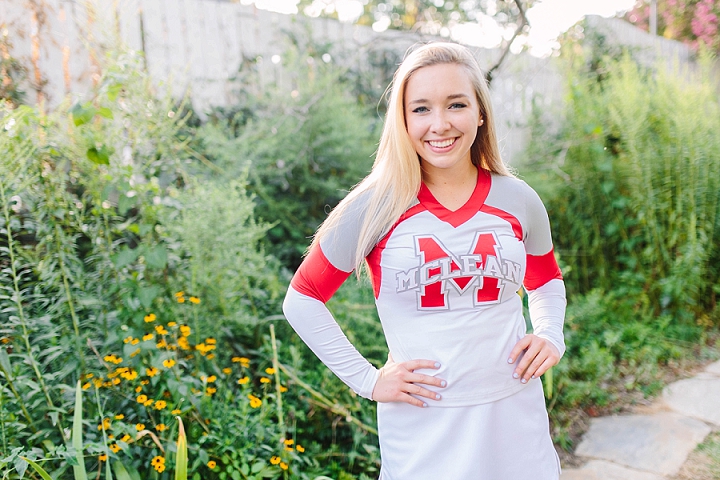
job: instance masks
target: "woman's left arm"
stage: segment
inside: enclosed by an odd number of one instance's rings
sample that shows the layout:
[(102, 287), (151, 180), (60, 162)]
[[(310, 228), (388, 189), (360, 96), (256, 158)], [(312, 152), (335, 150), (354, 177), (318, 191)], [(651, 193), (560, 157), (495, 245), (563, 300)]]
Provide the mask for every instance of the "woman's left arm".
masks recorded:
[(545, 373), (549, 368), (558, 363), (565, 350), (563, 327), (566, 304), (566, 296), (564, 283), (554, 255), (549, 221), (546, 210), (540, 199), (534, 191), (528, 187), (527, 214), (527, 226), (525, 238), (525, 244), (527, 255), (527, 264), (524, 285), (528, 295), (530, 319), (533, 326), (533, 334), (528, 334), (515, 345), (507, 362), (514, 363), (523, 351), (524, 354), (515, 369), (513, 376), (520, 379), (524, 383)]

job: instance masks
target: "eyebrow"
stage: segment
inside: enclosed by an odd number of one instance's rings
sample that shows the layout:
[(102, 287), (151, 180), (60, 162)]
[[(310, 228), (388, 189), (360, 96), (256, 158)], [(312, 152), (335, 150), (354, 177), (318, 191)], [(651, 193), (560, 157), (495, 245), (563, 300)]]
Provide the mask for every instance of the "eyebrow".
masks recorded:
[[(449, 95), (446, 99), (451, 100), (459, 98), (469, 98), (468, 95), (461, 93), (457, 93), (459, 94), (453, 94)], [(408, 105), (414, 104), (417, 103), (427, 103), (430, 101), (426, 99), (417, 99), (409, 102), (408, 101)]]

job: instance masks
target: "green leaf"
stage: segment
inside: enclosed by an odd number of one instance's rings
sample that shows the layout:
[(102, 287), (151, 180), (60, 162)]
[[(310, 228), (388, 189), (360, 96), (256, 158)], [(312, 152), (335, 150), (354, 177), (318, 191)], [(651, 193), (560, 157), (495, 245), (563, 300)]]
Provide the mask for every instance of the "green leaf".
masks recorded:
[(114, 152), (114, 148), (103, 145), (99, 150), (95, 147), (92, 147), (87, 150), (86, 155), (88, 159), (97, 164), (109, 165), (109, 158)]
[(73, 447), (76, 451), (76, 457), (79, 464), (73, 466), (75, 480), (88, 480), (87, 474), (85, 468), (83, 453), (82, 424), (82, 391), (81, 382), (78, 380), (76, 387), (75, 406), (72, 435), (72, 443)]
[(111, 101), (115, 101), (118, 95), (122, 90), (124, 85), (120, 84), (113, 84), (109, 86), (108, 87), (107, 91), (108, 99)]
[(87, 103), (83, 105), (77, 104), (71, 108), (70, 113), (72, 115), (75, 126), (79, 126), (90, 122), (93, 118), (97, 112), (97, 111), (91, 104)]
[(12, 375), (12, 371), (10, 362), (9, 357), (5, 348), (0, 348), (0, 366), (9, 380), (12, 380), (11, 373)]
[(132, 478), (127, 470), (123, 464), (119, 461), (115, 461), (112, 466), (116, 476), (118, 480), (132, 480)]
[(175, 475), (175, 480), (187, 480), (187, 468), (188, 462), (187, 441), (183, 423), (181, 418), (177, 415), (177, 419), (179, 423), (179, 430), (177, 444)]
[(106, 107), (100, 107), (102, 108), (98, 109), (97, 114), (105, 118), (112, 119), (113, 115), (112, 110)]
[(161, 269), (165, 268), (167, 261), (167, 251), (164, 245), (157, 245), (151, 248), (147, 248), (145, 254), (145, 259), (148, 267), (154, 268)]
[(139, 287), (137, 294), (139, 299), (142, 305), (145, 309), (149, 309), (151, 306), (153, 301), (157, 296), (161, 290), (160, 286), (155, 285), (147, 287)]
[(112, 261), (116, 268), (120, 269), (133, 262), (137, 259), (139, 253), (138, 249), (131, 249), (127, 247), (123, 247), (117, 254), (111, 256)]
[(21, 480), (23, 478), (27, 468), (28, 464), (27, 460), (23, 457), (19, 456), (14, 460), (14, 466)]
[(35, 462), (25, 457), (19, 457), (22, 458), (28, 464), (33, 467), (38, 474), (44, 479), (42, 480), (52, 480), (51, 476), (39, 465)]
[(135, 205), (136, 201), (134, 197), (127, 197), (127, 195), (120, 195), (118, 202), (118, 212), (123, 216), (131, 207)]

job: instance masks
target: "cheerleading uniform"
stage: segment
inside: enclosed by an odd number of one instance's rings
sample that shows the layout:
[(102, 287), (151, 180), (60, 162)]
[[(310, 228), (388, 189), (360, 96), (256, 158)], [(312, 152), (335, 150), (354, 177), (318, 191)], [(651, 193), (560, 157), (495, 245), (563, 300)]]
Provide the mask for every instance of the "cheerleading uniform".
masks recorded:
[[(562, 331), (565, 306), (565, 288), (554, 256), (547, 213), (538, 195), (522, 180), (481, 171), (470, 199), (456, 211), (445, 210), (423, 183), (415, 204), (410, 207), (367, 256), (377, 308), (389, 349), (395, 363), (425, 358), (441, 363), (439, 370), (415, 370), (447, 380), (447, 387), (439, 390), (442, 400), (422, 399), (430, 408), (420, 408), (404, 403), (378, 403), (378, 423), (382, 462), (381, 480), (430, 479), (473, 480), (520, 479), (553, 480), (559, 477), (559, 462), (551, 441), (541, 384), (536, 379), (524, 384), (511, 376), (518, 361), (509, 365), (507, 356), (526, 331), (519, 291), (523, 285), (528, 293), (530, 314), (534, 334), (551, 342), (562, 355), (565, 349)], [(379, 373), (349, 342), (324, 305), (354, 269), (353, 257), (367, 202), (368, 194), (358, 196), (335, 229), (323, 238), (310, 252), (293, 279), (283, 307), (290, 324), (321, 360), (358, 394), (370, 399)]]

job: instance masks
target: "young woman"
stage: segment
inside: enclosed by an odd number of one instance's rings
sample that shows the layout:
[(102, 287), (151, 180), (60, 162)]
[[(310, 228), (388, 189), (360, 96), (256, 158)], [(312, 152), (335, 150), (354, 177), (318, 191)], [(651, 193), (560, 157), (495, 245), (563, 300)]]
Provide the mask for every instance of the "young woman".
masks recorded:
[[(378, 423), (382, 462), (381, 480), (553, 480), (559, 478), (559, 462), (550, 437), (540, 376), (558, 362), (564, 351), (562, 327), (565, 309), (565, 288), (554, 256), (548, 218), (540, 198), (528, 185), (512, 176), (500, 158), (487, 85), (475, 59), (465, 47), (448, 43), (422, 45), (407, 56), (395, 74), (385, 124), (373, 170), (331, 213), (315, 236), (306, 259), (295, 274), (284, 303), (285, 316), (299, 335), (324, 363), (359, 395), (378, 402)], [(378, 371), (349, 342), (324, 305), (346, 278), (367, 263), (389, 351), (388, 362)], [(533, 334), (527, 334), (519, 291), (523, 285), (528, 294)]]

